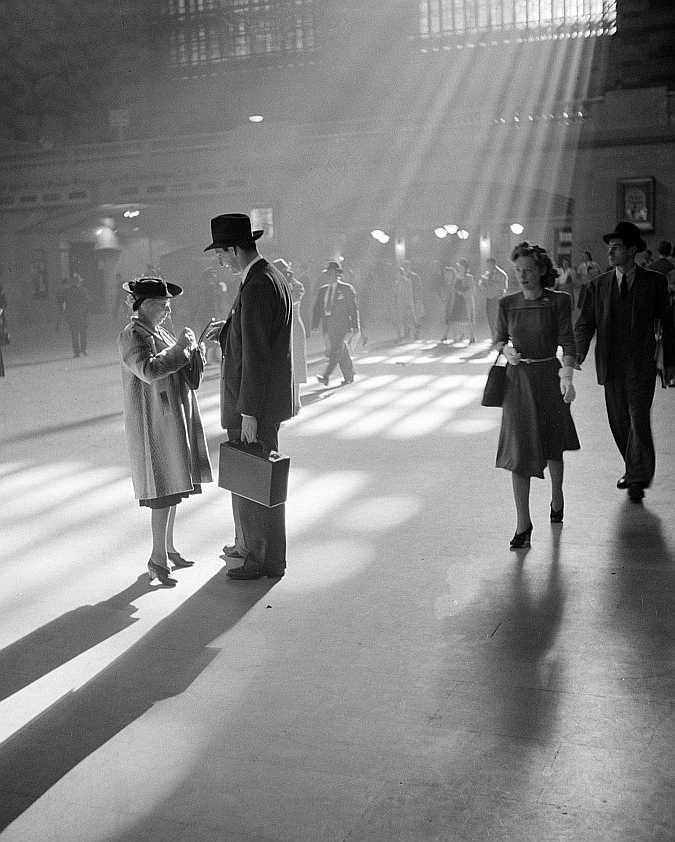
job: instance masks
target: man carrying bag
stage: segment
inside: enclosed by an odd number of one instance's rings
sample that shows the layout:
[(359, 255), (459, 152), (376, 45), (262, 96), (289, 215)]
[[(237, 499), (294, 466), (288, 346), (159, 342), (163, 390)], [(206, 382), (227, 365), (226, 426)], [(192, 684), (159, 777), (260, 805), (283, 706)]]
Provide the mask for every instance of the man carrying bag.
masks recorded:
[[(228, 431), (228, 441), (252, 445), (257, 441), (265, 452), (277, 451), (279, 423), (293, 416), (293, 387), (291, 337), (292, 300), (285, 279), (257, 250), (256, 241), (264, 231), (252, 231), (249, 217), (244, 214), (224, 214), (211, 219), (212, 242), (205, 251), (215, 249), (221, 264), (241, 273), (241, 284), (228, 318), (223, 322), (214, 322), (206, 337), (218, 341), (222, 349), (221, 385), (221, 425)], [(233, 579), (257, 579), (263, 576), (280, 577), (284, 575), (286, 563), (285, 504), (269, 507), (232, 493), (232, 505), (236, 527), (241, 533), (237, 537), (244, 550), (244, 563), (226, 572)]]

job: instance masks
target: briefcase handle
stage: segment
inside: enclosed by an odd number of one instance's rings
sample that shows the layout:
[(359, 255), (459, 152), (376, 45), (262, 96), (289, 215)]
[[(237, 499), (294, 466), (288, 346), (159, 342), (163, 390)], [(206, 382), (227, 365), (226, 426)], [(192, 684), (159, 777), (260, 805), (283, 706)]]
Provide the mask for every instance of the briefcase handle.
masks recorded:
[(261, 456), (261, 458), (267, 458), (271, 456), (272, 452), (266, 450), (262, 442), (256, 441), (251, 443), (239, 441), (228, 441), (228, 445), (229, 445), (241, 451), (252, 453), (252, 454)]

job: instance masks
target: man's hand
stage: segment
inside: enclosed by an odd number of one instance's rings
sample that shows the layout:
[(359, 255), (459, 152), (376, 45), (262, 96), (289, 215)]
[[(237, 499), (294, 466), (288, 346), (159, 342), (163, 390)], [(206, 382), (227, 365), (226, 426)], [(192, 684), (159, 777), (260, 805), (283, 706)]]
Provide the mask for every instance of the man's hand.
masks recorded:
[(257, 419), (253, 416), (246, 415), (242, 414), (241, 435), (241, 441), (244, 443), (253, 443), (257, 441)]

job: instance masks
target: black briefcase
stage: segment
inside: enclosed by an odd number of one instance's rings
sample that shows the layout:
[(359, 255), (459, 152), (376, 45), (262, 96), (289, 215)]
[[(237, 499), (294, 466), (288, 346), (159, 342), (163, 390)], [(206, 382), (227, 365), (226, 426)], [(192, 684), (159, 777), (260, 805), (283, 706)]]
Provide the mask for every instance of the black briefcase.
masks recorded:
[(222, 442), (220, 446), (218, 486), (235, 494), (268, 507), (273, 507), (286, 502), (290, 458), (275, 452), (268, 453), (259, 445), (247, 445), (237, 442)]

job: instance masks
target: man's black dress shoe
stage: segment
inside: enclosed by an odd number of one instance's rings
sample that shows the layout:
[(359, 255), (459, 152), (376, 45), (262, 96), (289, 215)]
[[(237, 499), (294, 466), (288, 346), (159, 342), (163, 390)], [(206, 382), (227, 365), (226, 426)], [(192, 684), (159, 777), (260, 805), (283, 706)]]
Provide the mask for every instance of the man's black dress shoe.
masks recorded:
[(616, 485), (618, 489), (624, 490), (628, 488), (629, 484), (624, 474), (617, 482)]
[(628, 487), (628, 495), (631, 502), (637, 503), (641, 502), (644, 497), (644, 490), (641, 484), (637, 483), (631, 483)]
[(281, 578), (285, 575), (285, 570), (270, 570), (266, 568), (260, 568), (259, 566), (251, 564), (245, 565), (227, 570), (227, 577), (237, 580), (256, 580), (263, 577), (272, 578)]
[(236, 545), (224, 545), (222, 551), (225, 556), (232, 558), (245, 558), (245, 554), (241, 553), (237, 548)]

